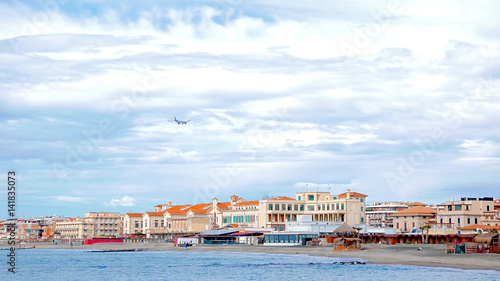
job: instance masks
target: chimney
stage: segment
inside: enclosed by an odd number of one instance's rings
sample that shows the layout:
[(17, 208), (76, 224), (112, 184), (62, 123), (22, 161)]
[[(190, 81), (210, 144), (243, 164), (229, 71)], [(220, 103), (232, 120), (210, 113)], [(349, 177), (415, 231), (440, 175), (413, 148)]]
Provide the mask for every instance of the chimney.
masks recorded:
[(172, 202), (168, 202), (167, 206), (168, 204), (168, 206), (172, 206)]
[(350, 195), (351, 191), (349, 188), (347, 191), (347, 199), (350, 199), (351, 197), (351, 193)]

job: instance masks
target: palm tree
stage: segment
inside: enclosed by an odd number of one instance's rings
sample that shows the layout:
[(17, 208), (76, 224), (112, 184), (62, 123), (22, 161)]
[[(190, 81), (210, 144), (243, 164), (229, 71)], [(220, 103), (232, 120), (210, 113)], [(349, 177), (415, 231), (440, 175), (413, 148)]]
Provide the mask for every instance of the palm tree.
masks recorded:
[[(427, 224), (422, 226), (418, 229), (422, 230), (422, 238), (424, 243), (427, 244), (428, 242), (428, 232), (431, 227), (429, 224)], [(425, 243), (424, 240), (424, 232), (425, 234)]]

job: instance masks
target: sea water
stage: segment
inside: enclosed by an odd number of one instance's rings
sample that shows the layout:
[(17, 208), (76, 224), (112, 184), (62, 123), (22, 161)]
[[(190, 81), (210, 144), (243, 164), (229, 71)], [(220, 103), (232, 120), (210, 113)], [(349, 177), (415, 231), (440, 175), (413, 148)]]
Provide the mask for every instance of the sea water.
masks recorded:
[[(35, 249), (16, 251), (16, 274), (7, 271), (8, 266), (5, 262), (1, 269), (0, 280), (189, 280), (331, 280), (500, 280), (500, 272), (491, 270), (467, 270), (400, 265), (352, 264), (348, 262), (363, 260), (327, 257), (257, 253), (210, 252), (184, 251), (95, 252), (85, 250), (69, 249)], [(0, 251), (3, 257), (6, 251)]]

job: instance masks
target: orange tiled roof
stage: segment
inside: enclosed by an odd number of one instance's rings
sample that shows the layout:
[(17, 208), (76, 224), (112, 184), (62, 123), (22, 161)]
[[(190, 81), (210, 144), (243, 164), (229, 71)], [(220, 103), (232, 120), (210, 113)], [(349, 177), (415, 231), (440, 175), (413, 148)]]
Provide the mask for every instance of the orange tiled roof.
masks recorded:
[(197, 213), (204, 214), (208, 212), (208, 210), (200, 209), (190, 209), (192, 210), (188, 210), (194, 213)]
[(188, 212), (185, 210), (167, 210), (166, 212), (170, 213), (171, 214), (185, 214)]
[(258, 205), (259, 203), (259, 201), (244, 201), (246, 202), (242, 202), (235, 205), (236, 206), (251, 205)]
[(434, 209), (429, 208), (421, 206), (417, 206), (415, 207), (409, 208), (405, 210), (400, 211), (393, 214), (391, 215), (394, 216), (408, 215), (427, 216), (432, 216), (438, 212)]
[(230, 206), (231, 202), (221, 202), (223, 203), (218, 203), (218, 207), (221, 208), (228, 208)]
[(269, 200), (292, 200), (296, 201), (294, 200), (296, 199), (288, 197), (284, 196), (278, 196)]
[(494, 204), (496, 205), (500, 205), (500, 199), (496, 199), (495, 201), (494, 199)]
[(212, 204), (207, 203), (205, 204), (198, 204), (190, 207), (185, 210), (197, 210), (204, 209), (212, 205)]
[(151, 216), (163, 216), (163, 212), (147, 212), (144, 214), (147, 214)]
[(174, 211), (183, 210), (191, 206), (192, 205), (177, 205), (175, 206), (174, 206), (166, 210), (167, 211), (169, 212)]
[(487, 230), (491, 228), (491, 227), (487, 225), (468, 225), (470, 226), (461, 227), (457, 229), (466, 230), (474, 230), (480, 228), (478, 229)]
[(143, 213), (126, 213), (126, 215), (128, 215), (130, 217), (142, 217), (143, 215)]
[(425, 206), (423, 207), (427, 206), (427, 204), (419, 202), (412, 202), (414, 203), (409, 203), (406, 205), (411, 206)]
[[(367, 195), (356, 192), (350, 192), (350, 196), (353, 197), (367, 197)], [(344, 193), (340, 194), (339, 193), (339, 197), (347, 197), (347, 192)]]

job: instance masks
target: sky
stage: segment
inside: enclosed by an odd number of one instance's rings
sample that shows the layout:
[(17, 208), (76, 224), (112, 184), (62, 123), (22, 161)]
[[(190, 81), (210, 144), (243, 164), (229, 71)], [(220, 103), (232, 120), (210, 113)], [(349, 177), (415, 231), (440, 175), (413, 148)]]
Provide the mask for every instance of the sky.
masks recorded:
[[(367, 202), (412, 201), (434, 204), (464, 197), (500, 197), (500, 32), (500, 4), (496, 1), (283, 1), (279, 0), (163, 1), (91, 1), (48, 0), (44, 1), (1, 1), (0, 9), (0, 164), (6, 181), (8, 170), (17, 172), (16, 212), (19, 217), (45, 216), (54, 214), (75, 217), (90, 211), (149, 212), (155, 205), (170, 202), (177, 204), (210, 203), (214, 197), (226, 202), (233, 193), (248, 200), (260, 200), (264, 195), (294, 197), (296, 192), (316, 190), (340, 195), (348, 189), (368, 195)], [(172, 122), (174, 118), (191, 121), (184, 125)], [(1, 191), (2, 202), (7, 202), (7, 192)]]

